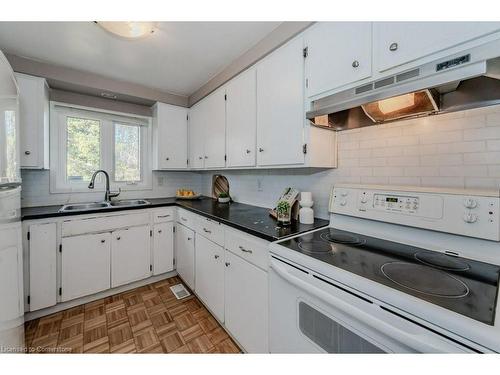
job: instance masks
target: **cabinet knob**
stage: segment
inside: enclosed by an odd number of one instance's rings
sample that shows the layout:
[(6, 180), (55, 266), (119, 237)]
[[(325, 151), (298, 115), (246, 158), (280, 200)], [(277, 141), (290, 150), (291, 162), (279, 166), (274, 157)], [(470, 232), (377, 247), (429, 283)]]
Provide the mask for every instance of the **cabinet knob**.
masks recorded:
[(229, 267), (230, 263), (231, 262), (225, 262), (225, 266), (228, 267)]
[(122, 238), (120, 237), (118, 237), (115, 239), (119, 240)]
[(203, 230), (206, 234), (207, 233), (211, 234), (212, 232), (206, 228), (203, 228)]
[(158, 233), (162, 233), (162, 230), (158, 230)]
[(190, 237), (187, 238), (188, 242), (189, 241), (193, 239)]
[(202, 160), (204, 158), (201, 156), (199, 156), (199, 160)]
[(169, 161), (171, 159), (168, 157), (166, 157), (166, 160)]
[(259, 152), (263, 152), (265, 150), (263, 148), (259, 147)]
[(251, 153), (251, 150), (247, 149), (246, 148), (246, 153), (249, 154)]
[(356, 60), (352, 62), (352, 67), (355, 68), (359, 67), (360, 64), (359, 61)]
[(391, 51), (396, 51), (398, 48), (398, 43), (394, 42), (390, 44), (389, 49)]
[(214, 255), (214, 258), (217, 259), (219, 258), (219, 255)]
[(208, 159), (208, 156), (205, 155), (204, 158), (207, 159)]
[(105, 243), (105, 240), (103, 239), (101, 239), (101, 243)]
[(31, 153), (32, 152), (28, 150), (24, 152), (26, 156), (27, 155), (30, 155)]

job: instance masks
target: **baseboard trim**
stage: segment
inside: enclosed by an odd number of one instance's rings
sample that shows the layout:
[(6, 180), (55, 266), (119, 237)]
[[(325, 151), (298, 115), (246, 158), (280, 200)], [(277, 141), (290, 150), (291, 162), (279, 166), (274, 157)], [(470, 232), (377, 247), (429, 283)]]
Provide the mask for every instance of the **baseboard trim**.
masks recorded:
[(58, 312), (77, 306), (91, 302), (130, 290), (172, 277), (177, 276), (177, 271), (172, 271), (163, 274), (154, 276), (125, 285), (115, 288), (114, 288), (88, 296), (65, 302), (59, 303), (54, 306), (39, 310), (25, 313), (25, 322), (40, 318)]

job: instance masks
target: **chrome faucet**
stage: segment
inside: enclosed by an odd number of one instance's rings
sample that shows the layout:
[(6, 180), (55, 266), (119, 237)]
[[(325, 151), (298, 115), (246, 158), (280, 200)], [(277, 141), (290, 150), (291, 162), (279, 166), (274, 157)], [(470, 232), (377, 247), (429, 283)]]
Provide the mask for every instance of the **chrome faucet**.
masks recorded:
[(121, 189), (120, 187), (118, 192), (110, 192), (110, 188), (109, 175), (105, 170), (98, 170), (92, 174), (91, 180), (88, 186), (89, 189), (94, 189), (95, 179), (97, 175), (101, 172), (105, 175), (106, 183), (105, 202), (110, 202), (111, 198), (116, 197), (121, 193)]

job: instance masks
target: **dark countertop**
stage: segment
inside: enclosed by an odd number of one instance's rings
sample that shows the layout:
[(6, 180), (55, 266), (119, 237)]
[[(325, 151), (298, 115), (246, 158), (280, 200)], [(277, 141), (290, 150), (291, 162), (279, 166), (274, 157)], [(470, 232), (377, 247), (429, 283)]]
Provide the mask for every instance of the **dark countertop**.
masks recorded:
[(79, 212), (63, 213), (58, 212), (62, 205), (21, 208), (21, 214), (22, 220), (31, 220), (54, 217), (58, 217), (132, 210), (145, 209), (158, 207), (177, 206), (222, 223), (229, 226), (269, 241), (273, 241), (323, 227), (328, 226), (328, 221), (323, 219), (315, 219), (314, 224), (301, 224), (297, 222), (292, 222), (291, 226), (283, 228), (277, 226), (277, 221), (269, 215), (269, 209), (235, 202), (227, 204), (219, 203), (214, 199), (206, 197), (196, 200), (179, 200), (175, 198), (146, 198), (152, 204), (138, 207), (116, 207), (104, 209)]

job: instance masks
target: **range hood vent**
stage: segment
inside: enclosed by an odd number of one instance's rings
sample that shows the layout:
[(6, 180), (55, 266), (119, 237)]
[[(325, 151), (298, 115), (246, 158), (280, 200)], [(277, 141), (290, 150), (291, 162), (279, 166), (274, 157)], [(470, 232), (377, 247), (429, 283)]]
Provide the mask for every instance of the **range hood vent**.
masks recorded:
[(350, 89), (313, 101), (311, 110), (306, 115), (313, 125), (339, 131), (373, 125), (406, 118), (426, 116), (500, 104), (500, 58), (496, 58), (485, 61), (472, 61), (471, 53), (446, 60), (430, 63), (408, 71), (404, 72)]

